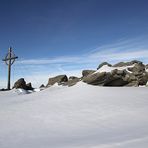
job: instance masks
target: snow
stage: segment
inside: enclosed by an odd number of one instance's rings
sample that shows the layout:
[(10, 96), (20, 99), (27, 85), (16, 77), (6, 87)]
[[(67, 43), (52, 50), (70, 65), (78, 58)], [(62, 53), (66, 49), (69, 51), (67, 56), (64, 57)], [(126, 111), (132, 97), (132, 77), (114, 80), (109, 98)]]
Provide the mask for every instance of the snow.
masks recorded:
[(148, 148), (148, 120), (147, 116), (148, 112), (148, 91), (146, 87), (105, 87), (91, 86), (81, 82), (72, 87), (53, 86), (41, 91), (27, 94), (18, 94), (15, 89), (8, 92), (0, 92), (0, 148), (134, 148)]
[(35, 92), (38, 92), (42, 90), (38, 88), (37, 88), (33, 90), (25, 90), (20, 88), (18, 89), (14, 89), (14, 93), (15, 91), (18, 95), (23, 94), (27, 94)]
[(98, 69), (95, 73), (101, 72), (99, 73), (104, 72), (111, 72), (111, 71), (116, 69), (121, 70), (125, 70), (129, 72), (130, 74), (131, 72), (127, 69), (133, 67), (134, 67), (135, 64), (129, 66), (115, 67), (111, 67), (107, 65), (103, 65), (100, 69)]

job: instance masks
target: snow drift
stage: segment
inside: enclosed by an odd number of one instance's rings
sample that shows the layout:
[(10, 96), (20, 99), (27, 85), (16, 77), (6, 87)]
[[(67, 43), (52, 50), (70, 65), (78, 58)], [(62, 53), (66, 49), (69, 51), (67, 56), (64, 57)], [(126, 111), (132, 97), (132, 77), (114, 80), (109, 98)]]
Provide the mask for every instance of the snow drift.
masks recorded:
[(138, 88), (125, 87), (123, 88), (113, 88), (93, 86), (79, 82), (78, 84), (72, 87), (54, 86), (39, 92), (19, 95), (14, 90), (7, 92), (0, 92), (0, 148), (126, 148), (148, 148), (148, 120), (147, 116), (148, 112), (148, 91), (146, 87)]

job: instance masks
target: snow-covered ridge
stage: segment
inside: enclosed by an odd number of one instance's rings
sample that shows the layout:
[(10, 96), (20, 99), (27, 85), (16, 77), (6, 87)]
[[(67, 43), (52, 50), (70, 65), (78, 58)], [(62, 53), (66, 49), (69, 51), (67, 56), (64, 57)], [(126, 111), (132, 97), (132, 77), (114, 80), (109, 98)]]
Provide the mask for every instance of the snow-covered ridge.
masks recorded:
[(128, 69), (129, 68), (131, 68), (135, 66), (135, 64), (128, 66), (117, 67), (113, 67), (106, 65), (104, 65), (94, 73), (98, 73), (99, 71), (99, 73), (104, 72), (110, 72), (116, 69), (119, 70), (125, 70), (131, 73)]
[(106, 62), (101, 63), (98, 67), (97, 70), (86, 70), (82, 73), (84, 73), (83, 82), (87, 83), (87, 84), (103, 86), (132, 86), (136, 87), (141, 86), (146, 86), (146, 85), (148, 81), (148, 72), (146, 71), (147, 65), (144, 65), (142, 62), (138, 61), (132, 61), (130, 62), (120, 62), (114, 65), (112, 65)]
[[(132, 60), (134, 61), (128, 62), (120, 62), (116, 64), (112, 65), (106, 62), (101, 63), (96, 70), (84, 70), (82, 71), (82, 75), (81, 77), (77, 77), (73, 75), (68, 77), (66, 74), (58, 75), (53, 77), (47, 78), (48, 80), (46, 84), (41, 84), (40, 88), (42, 89), (53, 86), (54, 85), (68, 86), (69, 87), (76, 85), (77, 83), (81, 81), (91, 85), (108, 86), (132, 86), (136, 87), (141, 86), (146, 86), (146, 85), (148, 81), (148, 65), (144, 65), (141, 61)], [(20, 78), (20, 79), (16, 81), (13, 87), (14, 88), (20, 88), (33, 91), (34, 89), (31, 83), (25, 83), (27, 82), (23, 79), (25, 78)]]

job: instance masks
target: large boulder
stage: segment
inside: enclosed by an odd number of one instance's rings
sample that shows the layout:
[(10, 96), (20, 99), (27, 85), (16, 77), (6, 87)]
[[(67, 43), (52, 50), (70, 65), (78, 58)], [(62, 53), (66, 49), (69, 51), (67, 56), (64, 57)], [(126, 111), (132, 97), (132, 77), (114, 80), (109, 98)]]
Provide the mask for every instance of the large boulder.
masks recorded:
[(128, 82), (124, 80), (122, 76), (124, 72), (122, 72), (117, 70), (110, 73), (109, 71), (108, 73), (104, 72), (99, 73), (99, 72), (92, 75), (87, 76), (89, 77), (84, 77), (83, 79), (83, 83), (84, 82), (88, 84), (96, 85), (105, 86), (123, 86), (127, 84)]
[(27, 89), (26, 82), (24, 79), (25, 78), (21, 78), (15, 82), (13, 88), (17, 88), (15, 89), (21, 88), (26, 90)]
[(13, 88), (19, 89), (17, 88), (19, 88), (27, 90), (33, 90), (32, 84), (30, 83), (26, 84), (26, 80), (25, 82), (24, 78), (20, 78), (22, 79), (17, 80), (14, 85)]
[(51, 86), (55, 84), (56, 82), (58, 85), (62, 85), (63, 84), (64, 86), (64, 82), (65, 84), (68, 80), (68, 79), (66, 75), (58, 75), (58, 76), (50, 78), (49, 78), (47, 86)]
[(94, 70), (83, 70), (82, 72), (82, 76), (84, 77), (88, 77), (87, 76), (92, 74), (96, 71)]
[(26, 86), (27, 86), (27, 90), (33, 90), (35, 88), (33, 88), (31, 83), (27, 83)]
[(98, 66), (97, 70), (101, 68), (102, 66), (107, 65), (110, 67), (113, 66), (107, 62), (103, 62)]
[(109, 78), (111, 74), (109, 73), (103, 72), (101, 73), (95, 73), (91, 75), (86, 76), (88, 77), (83, 77), (83, 82), (84, 82), (88, 84), (97, 85), (104, 85), (105, 81), (109, 79), (107, 78)]

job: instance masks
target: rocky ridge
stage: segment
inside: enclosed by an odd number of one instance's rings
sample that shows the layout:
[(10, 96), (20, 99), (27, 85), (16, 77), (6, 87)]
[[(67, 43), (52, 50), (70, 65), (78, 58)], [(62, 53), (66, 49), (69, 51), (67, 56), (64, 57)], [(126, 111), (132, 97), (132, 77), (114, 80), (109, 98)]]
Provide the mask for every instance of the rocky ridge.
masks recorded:
[[(137, 87), (142, 85), (146, 85), (148, 81), (148, 65), (144, 65), (141, 61), (133, 60), (135, 61), (127, 62), (120, 62), (116, 64), (112, 65), (106, 62), (101, 63), (98, 67), (97, 70), (83, 70), (82, 73), (82, 77), (80, 78), (74, 76), (70, 76), (68, 79), (67, 75), (59, 75), (48, 79), (48, 82), (46, 86), (47, 87), (53, 86), (55, 84), (65, 86), (69, 86), (69, 87), (74, 85), (81, 81), (88, 84), (92, 85), (105, 86), (111, 86), (115, 87), (120, 86), (133, 86)], [(15, 83), (13, 88), (22, 88), (26, 90), (32, 90), (33, 88), (31, 84), (31, 83), (26, 84), (25, 80), (22, 78)], [(45, 87), (43, 84), (42, 87), (44, 86)]]

